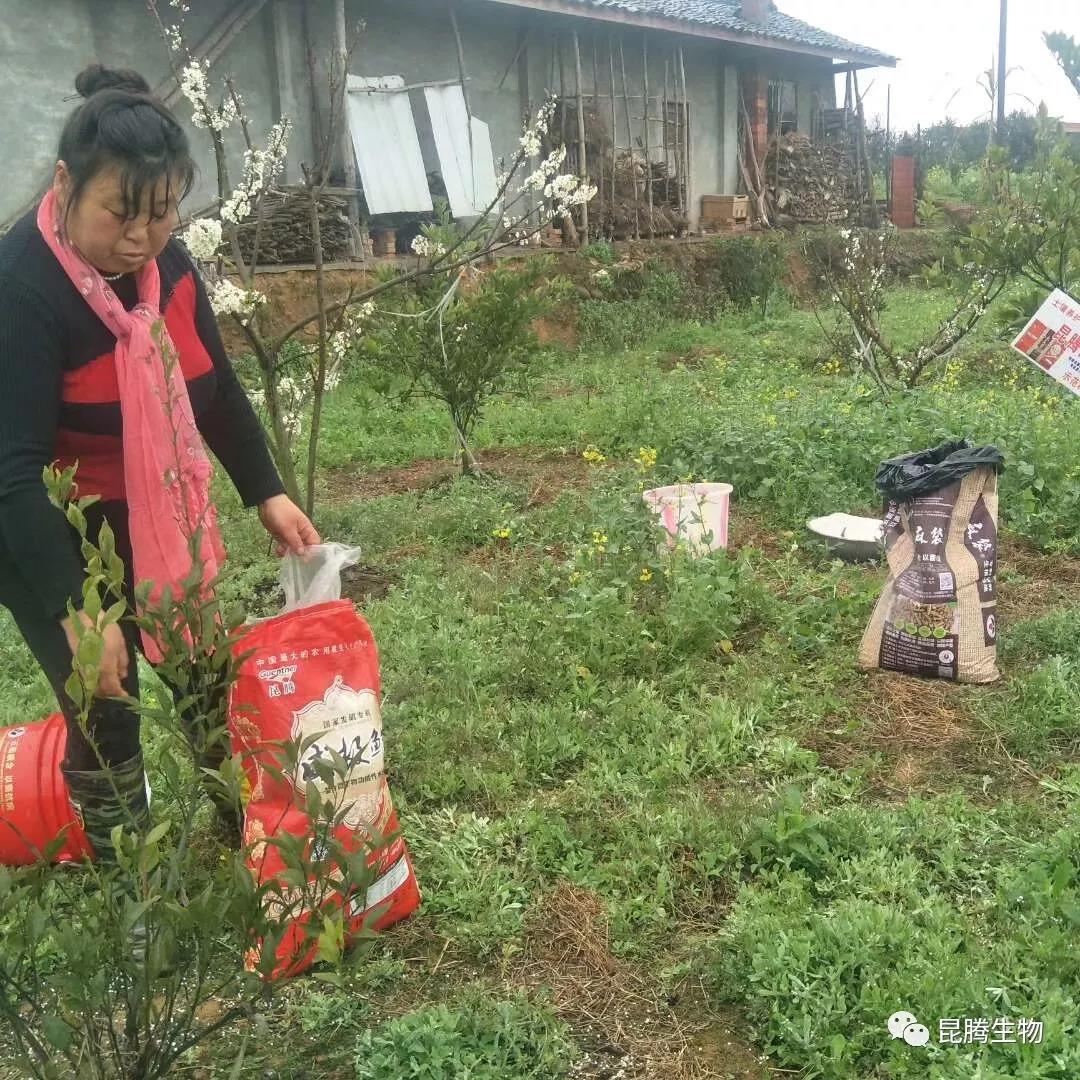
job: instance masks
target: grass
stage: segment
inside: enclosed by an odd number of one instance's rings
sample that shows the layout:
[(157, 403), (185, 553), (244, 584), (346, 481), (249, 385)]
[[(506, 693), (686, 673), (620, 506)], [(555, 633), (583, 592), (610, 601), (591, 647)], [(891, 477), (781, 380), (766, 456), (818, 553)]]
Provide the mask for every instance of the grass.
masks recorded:
[[(713, 324), (665, 326), (621, 352), (550, 353), (537, 368), (530, 395), (493, 401), (479, 435), (495, 475), (490, 484), (445, 480), (410, 463), (451, 454), (448, 422), (431, 406), (397, 409), (363, 391), (361, 374), (332, 398), (323, 448), (324, 488), (318, 524), (328, 538), (363, 545), (365, 567), (390, 585), (363, 605), (382, 652), (390, 780), (425, 896), (420, 914), (366, 946), (342, 989), (299, 979), (278, 998), (244, 1069), (249, 1076), (718, 1077), (1068, 1078), (1080, 1075), (1074, 940), (1080, 915), (1077, 725), (1080, 521), (1074, 456), (1080, 425), (1072, 403), (986, 335), (974, 340), (936, 383), (884, 405), (860, 378), (821, 373), (829, 358), (811, 314), (782, 308), (768, 319), (728, 314)], [(1002, 684), (977, 690), (855, 672), (855, 649), (883, 579), (879, 569), (833, 563), (806, 538), (804, 520), (822, 511), (876, 509), (872, 478), (880, 459), (955, 435), (999, 443), (1010, 461), (1003, 483)], [(661, 555), (641, 504), (640, 489), (690, 475), (735, 483), (733, 549), (698, 562)], [(223, 515), (235, 568), (232, 592), (256, 614), (272, 612), (274, 567), (254, 522), (223, 492)], [(50, 709), (49, 689), (5, 620), (0, 722), (21, 723)], [(937, 1045), (938, 1020), (965, 1017), (1041, 1019), (1043, 1043)], [(950, 303), (947, 294), (904, 288), (892, 295), (891, 331), (910, 336)], [(924, 1049), (887, 1037), (885, 1018), (905, 1008), (932, 1030)], [(190, 1064), (211, 1074), (229, 1055), (227, 1041)], [(657, 467), (645, 473), (633, 462), (642, 446), (658, 450)], [(579, 455), (591, 444), (608, 460), (589, 469)]]

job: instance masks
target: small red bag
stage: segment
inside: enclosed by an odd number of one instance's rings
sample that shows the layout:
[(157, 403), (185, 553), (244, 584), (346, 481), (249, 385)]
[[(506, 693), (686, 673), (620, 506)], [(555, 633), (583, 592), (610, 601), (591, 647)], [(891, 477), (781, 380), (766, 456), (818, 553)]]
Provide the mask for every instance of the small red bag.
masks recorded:
[[(265, 841), (286, 833), (309, 838), (309, 858), (314, 829), (305, 809), (304, 789), (310, 779), (321, 785), (310, 766), (331, 748), (351, 763), (348, 781), (335, 794), (341, 797), (345, 818), (334, 836), (349, 852), (369, 850), (368, 863), (375, 877), (365, 893), (347, 897), (346, 934), (353, 937), (363, 930), (381, 930), (409, 915), (419, 906), (420, 896), (408, 851), (400, 830), (385, 776), (385, 749), (382, 734), (378, 653), (370, 628), (348, 599), (306, 604), (311, 597), (340, 590), (339, 574), (351, 551), (340, 545), (321, 545), (307, 560), (323, 560), (320, 575), (302, 591), (285, 579), (298, 571), (291, 555), (282, 570), (288, 601), (285, 613), (246, 628), (233, 647), (235, 656), (247, 655), (230, 696), (230, 731), (233, 753), (242, 756), (245, 778), (244, 841), (253, 878), (261, 885), (286, 869), (279, 849)], [(290, 924), (278, 948), (273, 978), (298, 974), (314, 964), (316, 948), (305, 939), (302, 927), (318, 913), (308, 910), (287, 914)], [(282, 744), (316, 737), (301, 757), (293, 776), (283, 769)], [(342, 904), (339, 890), (331, 889), (322, 910)], [(258, 960), (257, 948), (246, 958), (250, 969)]]

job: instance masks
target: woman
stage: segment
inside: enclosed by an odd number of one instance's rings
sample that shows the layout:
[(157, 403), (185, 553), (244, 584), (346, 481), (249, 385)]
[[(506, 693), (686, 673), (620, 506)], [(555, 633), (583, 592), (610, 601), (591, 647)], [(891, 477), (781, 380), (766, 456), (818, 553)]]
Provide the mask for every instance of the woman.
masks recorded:
[[(62, 132), (53, 184), (41, 205), (0, 238), (0, 598), (56, 691), (69, 731), (63, 773), (99, 860), (112, 861), (110, 833), (115, 824), (139, 827), (148, 820), (138, 715), (115, 698), (122, 694), (138, 697), (136, 632), (129, 620), (105, 629), (98, 690), (85, 733), (64, 690), (77, 638), (68, 610), (69, 600), (85, 625), (91, 620), (81, 610), (84, 569), (76, 536), (61, 512), (50, 504), (42, 479), (43, 467), (77, 465), (78, 494), (101, 496), (89, 515), (89, 535), (96, 539), (102, 518), (109, 522), (125, 565), (129, 597), (135, 579), (169, 583), (164, 557), (189, 554), (168, 497), (201, 508), (211, 566), (220, 551), (208, 496), (209, 470), (202, 439), (225, 469), (247, 507), (254, 507), (280, 550), (300, 552), (320, 539), (310, 521), (285, 494), (260, 425), (228, 359), (204, 288), (188, 253), (171, 235), (179, 223), (178, 204), (192, 186), (195, 168), (185, 132), (140, 75), (93, 66), (80, 74), (75, 87), (85, 100), (69, 117)], [(149, 460), (166, 418), (138, 425), (131, 420), (167, 377), (173, 371), (171, 421), (190, 427), (190, 468), (183, 468), (173, 497)], [(170, 525), (167, 536), (147, 539), (149, 521), (137, 518), (136, 506)], [(161, 344), (161, 319), (173, 348)]]

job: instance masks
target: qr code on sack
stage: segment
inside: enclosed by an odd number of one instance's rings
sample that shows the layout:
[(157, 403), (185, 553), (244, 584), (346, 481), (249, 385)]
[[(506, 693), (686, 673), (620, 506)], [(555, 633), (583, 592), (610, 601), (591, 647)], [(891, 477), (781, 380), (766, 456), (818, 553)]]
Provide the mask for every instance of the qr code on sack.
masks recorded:
[(944, 572), (939, 575), (939, 586), (942, 591), (951, 591), (954, 586), (954, 578), (952, 572)]

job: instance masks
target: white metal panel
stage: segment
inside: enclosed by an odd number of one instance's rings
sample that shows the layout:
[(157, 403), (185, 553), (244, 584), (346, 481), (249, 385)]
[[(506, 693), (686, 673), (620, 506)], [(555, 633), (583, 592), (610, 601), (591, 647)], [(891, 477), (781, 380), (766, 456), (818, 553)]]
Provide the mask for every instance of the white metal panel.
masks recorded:
[(433, 205), (408, 92), (404, 90), (405, 82), (399, 75), (370, 78), (348, 76), (348, 123), (369, 212), (373, 215), (386, 213), (433, 211)]
[(475, 117), (469, 118), (461, 86), (456, 85), (425, 88), (425, 95), (441, 171), (453, 215), (459, 218), (475, 217), (483, 213), (496, 197), (498, 190), (489, 128), (487, 124)]

